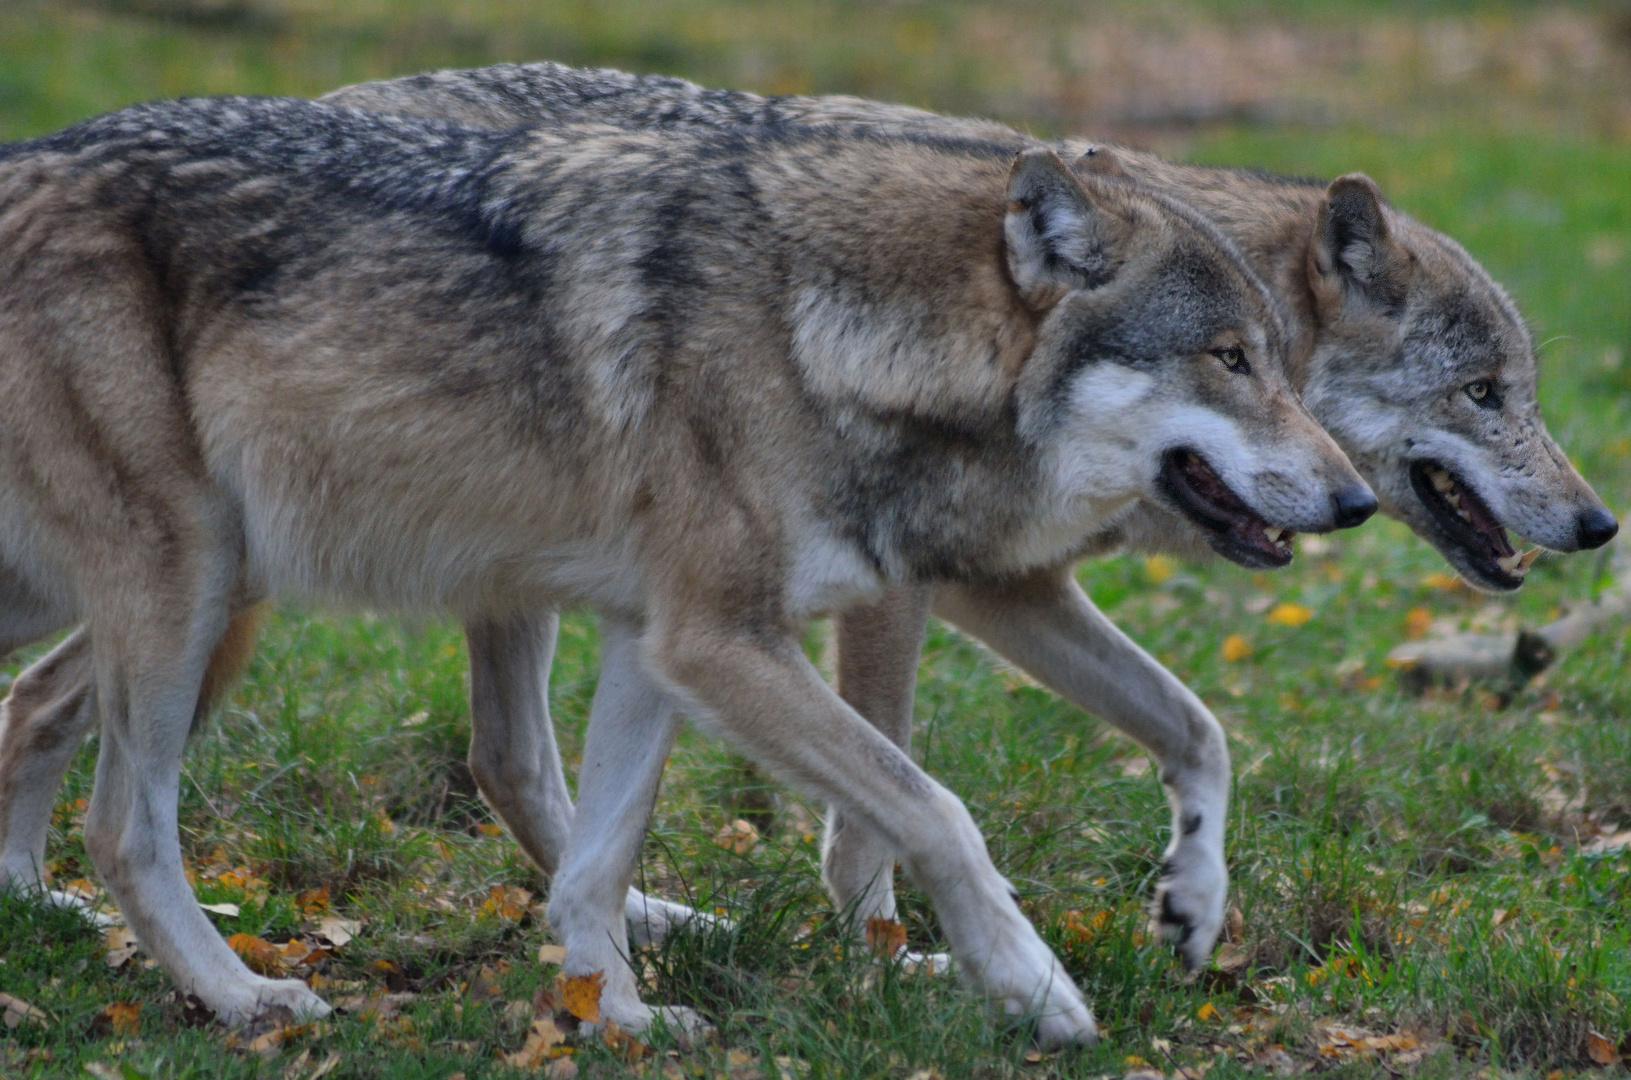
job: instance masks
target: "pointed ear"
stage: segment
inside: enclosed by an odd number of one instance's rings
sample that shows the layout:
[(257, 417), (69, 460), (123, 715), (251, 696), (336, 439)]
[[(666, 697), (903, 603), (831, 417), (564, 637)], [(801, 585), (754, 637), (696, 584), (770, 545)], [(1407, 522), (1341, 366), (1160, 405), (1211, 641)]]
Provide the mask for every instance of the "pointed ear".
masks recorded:
[(1127, 175), (1120, 158), (1110, 146), (1098, 145), (1088, 149), (1072, 163), (1073, 170), (1081, 174), (1090, 174), (1113, 177), (1123, 177)]
[(1098, 287), (1111, 279), (1115, 269), (1110, 245), (1118, 226), (1105, 211), (1093, 204), (1080, 182), (1052, 149), (1036, 148), (1020, 152), (1010, 170), (1005, 234), (1008, 267), (1014, 282), (1029, 304), (1039, 309), (1049, 308), (1070, 290)]
[(1357, 296), (1385, 310), (1395, 310), (1404, 303), (1411, 264), (1410, 255), (1393, 239), (1384, 211), (1384, 200), (1376, 184), (1363, 173), (1351, 173), (1334, 180), (1328, 188), (1320, 210), (1309, 253), (1309, 277), (1316, 299), (1322, 309), (1339, 306), (1350, 296)]

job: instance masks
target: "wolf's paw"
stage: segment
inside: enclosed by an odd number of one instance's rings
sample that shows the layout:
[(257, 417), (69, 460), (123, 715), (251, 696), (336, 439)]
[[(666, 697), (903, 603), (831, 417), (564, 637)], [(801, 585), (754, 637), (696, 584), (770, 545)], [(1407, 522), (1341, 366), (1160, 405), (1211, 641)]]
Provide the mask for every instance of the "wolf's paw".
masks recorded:
[(1194, 848), (1180, 848), (1168, 860), (1162, 877), (1157, 886), (1152, 912), (1158, 932), (1176, 951), (1187, 969), (1195, 970), (1207, 964), (1223, 925), (1228, 876), (1221, 856)]
[(628, 924), (630, 942), (638, 947), (659, 944), (671, 932), (680, 926), (693, 925), (699, 928), (730, 926), (728, 920), (690, 907), (646, 895), (631, 889), (625, 902), (625, 918)]
[(969, 972), (1007, 1016), (1034, 1021), (1037, 1045), (1049, 1050), (1072, 1045), (1087, 1046), (1097, 1043), (1098, 1033), (1094, 1018), (1083, 996), (1063, 968), (1031, 926), (1020, 917), (1005, 936), (1006, 946), (993, 950), (978, 972)]
[(216, 1002), (205, 999), (205, 1003), (213, 1008), (219, 1021), (229, 1027), (241, 1027), (257, 1023), (265, 1025), (273, 1021), (294, 1023), (323, 1018), (333, 1010), (302, 981), (295, 979), (274, 980), (256, 977), (254, 981), (224, 1000)]
[(942, 975), (949, 974), (953, 969), (952, 955), (944, 952), (926, 953), (908, 949), (903, 947), (893, 959), (909, 974), (917, 974)]

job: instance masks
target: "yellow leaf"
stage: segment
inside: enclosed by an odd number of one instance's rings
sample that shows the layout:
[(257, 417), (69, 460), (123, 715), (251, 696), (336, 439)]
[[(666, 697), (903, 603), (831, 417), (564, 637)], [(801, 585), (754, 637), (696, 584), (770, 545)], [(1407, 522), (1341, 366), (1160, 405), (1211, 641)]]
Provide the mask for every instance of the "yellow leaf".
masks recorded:
[(485, 835), (492, 837), (498, 837), (502, 835), (503, 831), (502, 827), (495, 823), (489, 822), (481, 822), (477, 827), (479, 831)]
[(1236, 662), (1243, 660), (1251, 656), (1253, 651), (1251, 644), (1242, 634), (1231, 634), (1224, 639), (1221, 650), (1222, 657), (1225, 661)]
[(127, 927), (112, 927), (104, 935), (105, 961), (108, 967), (116, 970), (122, 967), (135, 955), (137, 948), (136, 936)]
[(305, 915), (314, 916), (328, 909), (330, 902), (330, 893), (329, 886), (325, 884), (319, 888), (302, 891), (297, 895), (296, 902)]
[(1303, 605), (1287, 602), (1283, 602), (1270, 609), (1264, 619), (1272, 624), (1290, 627), (1298, 627), (1308, 622), (1314, 615), (1313, 610)]
[(551, 1050), (565, 1041), (565, 1035), (548, 1015), (532, 1019), (524, 1046), (513, 1054), (504, 1055), (503, 1060), (514, 1068), (523, 1069), (539, 1068), (548, 1057)]
[(600, 999), (605, 980), (603, 972), (597, 971), (586, 974), (558, 977), (557, 986), (562, 1005), (574, 1016), (585, 1022), (596, 1023), (600, 1021)]
[(1204, 1021), (1218, 1019), (1220, 1015), (1218, 1011), (1210, 1001), (1206, 1001), (1197, 1011), (1197, 1018)]
[(563, 946), (556, 944), (545, 944), (538, 950), (537, 959), (539, 963), (559, 965), (564, 964), (566, 957), (566, 951)]
[(99, 1015), (109, 1026), (114, 1034), (127, 1037), (133, 1037), (138, 1033), (140, 1004), (114, 1002), (105, 1007)]
[(896, 955), (906, 944), (906, 929), (899, 921), (875, 917), (869, 917), (866, 922), (865, 936), (868, 947), (876, 955), (887, 958)]
[(493, 886), (489, 891), (488, 896), (480, 908), (480, 915), (495, 915), (508, 921), (519, 921), (525, 916), (532, 899), (530, 891), (517, 886)]
[(245, 964), (253, 970), (263, 975), (275, 976), (282, 973), (281, 956), (277, 948), (260, 937), (244, 933), (236, 933), (227, 938), (227, 943), (243, 960)]
[(1414, 607), (1407, 613), (1405, 623), (1406, 636), (1410, 638), (1419, 638), (1425, 635), (1431, 627), (1432, 621), (1431, 611), (1423, 607)]
[(1155, 555), (1144, 558), (1143, 567), (1147, 578), (1152, 584), (1161, 585), (1168, 581), (1174, 576), (1177, 566), (1175, 560), (1170, 557), (1162, 555)]

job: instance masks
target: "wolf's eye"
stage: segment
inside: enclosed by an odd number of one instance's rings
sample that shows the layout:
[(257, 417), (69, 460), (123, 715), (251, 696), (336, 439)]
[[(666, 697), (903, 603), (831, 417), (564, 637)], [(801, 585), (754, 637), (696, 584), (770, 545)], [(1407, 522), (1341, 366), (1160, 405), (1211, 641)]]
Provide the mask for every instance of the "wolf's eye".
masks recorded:
[(1232, 372), (1243, 375), (1250, 374), (1251, 368), (1244, 351), (1240, 346), (1231, 346), (1212, 350), (1210, 354), (1217, 358)]
[(1484, 408), (1499, 408), (1500, 400), (1492, 381), (1488, 380), (1476, 380), (1463, 388), (1465, 394), (1476, 404)]

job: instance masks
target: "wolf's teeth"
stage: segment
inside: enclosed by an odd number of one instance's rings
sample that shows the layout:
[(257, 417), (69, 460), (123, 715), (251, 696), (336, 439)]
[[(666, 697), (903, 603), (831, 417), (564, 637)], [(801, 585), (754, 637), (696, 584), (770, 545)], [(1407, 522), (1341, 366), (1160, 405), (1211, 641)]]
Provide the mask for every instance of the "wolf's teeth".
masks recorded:
[(1464, 521), (1471, 523), (1471, 515), (1464, 509), (1457, 508), (1457, 515)]
[(1459, 494), (1453, 493), (1446, 493), (1445, 497), (1447, 502), (1454, 508), (1460, 509), (1461, 498)]
[(1541, 550), (1537, 547), (1529, 550), (1522, 555), (1519, 564), (1522, 570), (1526, 572), (1532, 565), (1538, 557)]
[(1455, 482), (1445, 469), (1435, 467), (1428, 470), (1429, 478), (1435, 489), (1441, 493), (1447, 493), (1455, 487)]
[(1515, 553), (1513, 555), (1497, 558), (1496, 562), (1503, 572), (1510, 574), (1514, 572), (1520, 564), (1522, 560), (1522, 555)]
[(1271, 543), (1278, 543), (1281, 536), (1285, 530), (1281, 528), (1265, 526), (1264, 530), (1265, 534)]

